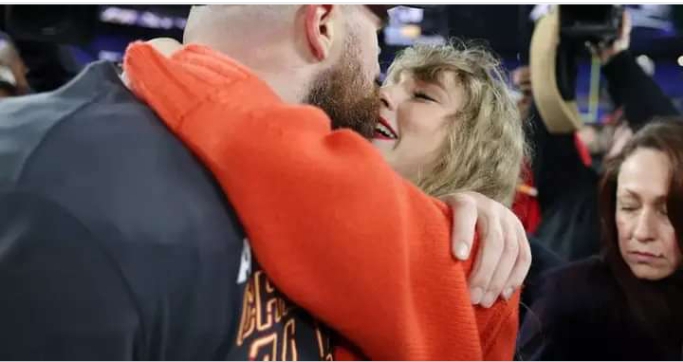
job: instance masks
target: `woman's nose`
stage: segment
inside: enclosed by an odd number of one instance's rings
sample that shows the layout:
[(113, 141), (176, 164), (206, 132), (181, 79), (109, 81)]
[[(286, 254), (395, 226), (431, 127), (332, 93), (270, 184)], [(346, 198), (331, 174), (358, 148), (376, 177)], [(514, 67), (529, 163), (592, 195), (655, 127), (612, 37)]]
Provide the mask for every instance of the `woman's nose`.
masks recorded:
[(394, 111), (395, 109), (395, 102), (393, 99), (391, 92), (391, 87), (389, 86), (383, 86), (385, 87), (380, 88), (380, 98), (383, 105), (385, 107), (389, 110)]
[(656, 220), (654, 216), (651, 212), (645, 211), (641, 213), (636, 221), (636, 224), (634, 232), (634, 236), (638, 241), (642, 242), (646, 242), (651, 241), (655, 239)]

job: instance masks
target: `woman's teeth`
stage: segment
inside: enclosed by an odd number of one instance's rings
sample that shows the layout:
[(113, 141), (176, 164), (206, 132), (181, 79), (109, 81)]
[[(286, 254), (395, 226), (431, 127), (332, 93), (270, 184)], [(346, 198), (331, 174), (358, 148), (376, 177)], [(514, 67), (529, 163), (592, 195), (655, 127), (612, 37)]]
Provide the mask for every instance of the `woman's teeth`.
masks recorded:
[(397, 139), (397, 137), (392, 130), (391, 130), (383, 124), (380, 122), (378, 122), (375, 129), (375, 132), (380, 134), (385, 137), (391, 139)]

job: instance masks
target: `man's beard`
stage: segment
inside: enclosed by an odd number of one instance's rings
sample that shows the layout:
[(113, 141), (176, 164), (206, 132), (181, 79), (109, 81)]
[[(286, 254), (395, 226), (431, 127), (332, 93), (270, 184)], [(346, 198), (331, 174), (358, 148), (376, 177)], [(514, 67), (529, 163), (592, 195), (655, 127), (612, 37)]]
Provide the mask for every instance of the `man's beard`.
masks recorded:
[(359, 60), (354, 51), (355, 46), (351, 45), (342, 57), (337, 65), (319, 75), (314, 81), (306, 99), (306, 103), (316, 106), (324, 110), (331, 120), (333, 129), (346, 128), (353, 130), (368, 139), (372, 138), (379, 115), (379, 111), (381, 103), (379, 95), (379, 87), (373, 82), (369, 82), (364, 79)]

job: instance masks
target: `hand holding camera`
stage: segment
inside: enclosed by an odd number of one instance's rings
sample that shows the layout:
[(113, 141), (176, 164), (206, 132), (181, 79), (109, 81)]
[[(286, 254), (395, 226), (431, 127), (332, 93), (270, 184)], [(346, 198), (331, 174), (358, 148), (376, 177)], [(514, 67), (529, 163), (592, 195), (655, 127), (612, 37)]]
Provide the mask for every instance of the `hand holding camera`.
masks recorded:
[(631, 18), (626, 9), (622, 14), (622, 19), (618, 35), (616, 39), (610, 42), (601, 42), (595, 43), (587, 42), (587, 46), (594, 55), (597, 55), (603, 65), (607, 64), (612, 58), (614, 56), (625, 50), (629, 49), (630, 43), (630, 36), (632, 27)]

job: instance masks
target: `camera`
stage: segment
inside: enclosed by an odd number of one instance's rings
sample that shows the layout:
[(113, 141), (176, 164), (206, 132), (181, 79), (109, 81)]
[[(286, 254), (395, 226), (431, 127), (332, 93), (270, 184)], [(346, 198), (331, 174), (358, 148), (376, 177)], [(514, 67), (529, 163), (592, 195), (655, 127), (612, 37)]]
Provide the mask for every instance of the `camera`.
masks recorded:
[(603, 43), (609, 44), (616, 40), (619, 35), (624, 9), (622, 5), (559, 5), (560, 31), (561, 41), (582, 44), (589, 42), (595, 44)]

